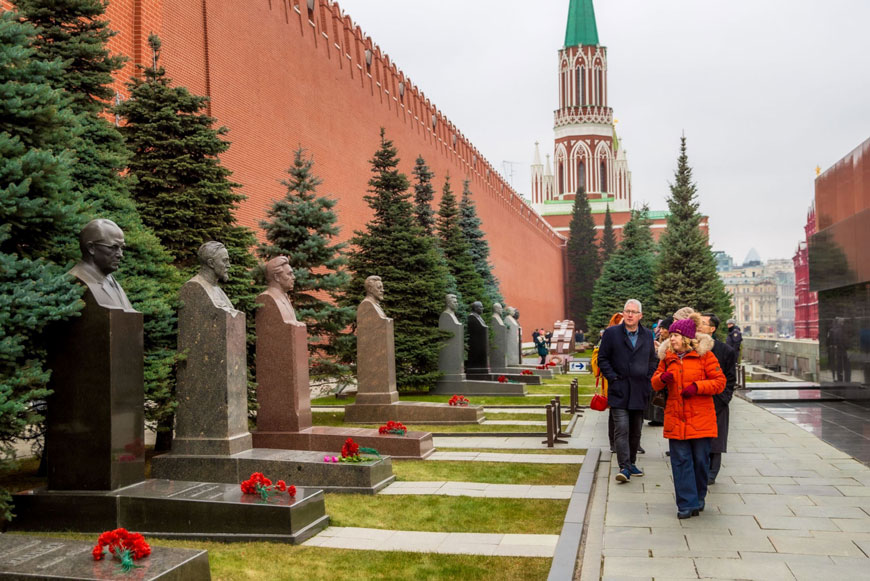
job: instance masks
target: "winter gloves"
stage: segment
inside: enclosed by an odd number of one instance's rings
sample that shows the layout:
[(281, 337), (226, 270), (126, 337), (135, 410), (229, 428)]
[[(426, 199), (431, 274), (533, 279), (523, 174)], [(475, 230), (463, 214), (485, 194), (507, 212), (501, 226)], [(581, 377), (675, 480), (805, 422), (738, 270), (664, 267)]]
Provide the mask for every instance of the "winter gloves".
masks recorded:
[(698, 394), (698, 387), (696, 383), (693, 382), (682, 390), (681, 394), (683, 398), (688, 398)]
[(672, 384), (674, 380), (674, 374), (668, 371), (664, 371), (660, 376), (660, 380), (664, 383), (668, 385)]

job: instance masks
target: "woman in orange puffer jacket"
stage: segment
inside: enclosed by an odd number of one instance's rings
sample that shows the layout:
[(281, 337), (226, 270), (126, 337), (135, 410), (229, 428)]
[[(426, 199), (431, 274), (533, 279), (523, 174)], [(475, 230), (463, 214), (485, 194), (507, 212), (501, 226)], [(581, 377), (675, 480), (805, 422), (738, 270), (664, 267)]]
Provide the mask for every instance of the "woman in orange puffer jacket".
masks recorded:
[(675, 321), (670, 327), (669, 345), (660, 355), (661, 361), (652, 379), (652, 388), (657, 391), (668, 389), (668, 396), (664, 416), (664, 437), (669, 439), (671, 462), (679, 519), (696, 516), (704, 509), (709, 473), (709, 457), (713, 439), (718, 435), (714, 402), (712, 396), (724, 391), (726, 380), (718, 361), (712, 352), (713, 341), (709, 336), (695, 333), (701, 316), (693, 312), (690, 318)]

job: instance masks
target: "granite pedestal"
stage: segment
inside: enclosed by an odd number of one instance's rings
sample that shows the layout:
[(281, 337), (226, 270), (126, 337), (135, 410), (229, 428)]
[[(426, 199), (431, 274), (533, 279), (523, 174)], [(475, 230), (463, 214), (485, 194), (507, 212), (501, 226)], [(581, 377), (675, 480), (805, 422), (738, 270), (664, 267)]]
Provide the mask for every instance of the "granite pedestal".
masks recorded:
[(55, 326), (50, 333), (49, 365), (54, 370), (49, 386), (53, 391), (47, 402), (45, 449), (49, 488), (57, 490), (107, 490), (138, 482), (144, 478), (143, 316), (136, 311), (100, 306), (89, 289), (84, 296), (85, 306), (80, 316)]
[[(181, 290), (182, 309), (179, 314), (179, 350), (187, 355), (178, 377), (178, 426), (171, 453), (153, 457), (151, 470), (153, 477), (174, 480), (195, 480), (237, 484), (255, 472), (262, 472), (272, 480), (283, 479), (289, 484), (318, 487), (326, 490), (374, 494), (395, 479), (389, 457), (356, 465), (324, 463), (324, 454), (339, 455), (341, 445), (318, 452), (252, 448), (252, 436), (247, 429), (247, 412), (244, 314), (229, 308), (218, 307), (199, 282), (191, 279)], [(266, 389), (265, 423), (301, 426), (310, 421), (310, 404), (298, 391), (294, 394), (284, 394)], [(271, 341), (289, 339), (296, 348), (304, 349), (304, 324), (300, 330), (292, 330), (289, 337), (281, 335), (269, 337)], [(303, 371), (299, 366), (284, 370), (289, 382), (298, 386), (307, 376), (307, 364)], [(271, 374), (272, 388), (278, 379), (278, 370)]]
[(445, 310), (439, 317), (439, 329), (452, 335), (446, 340), (439, 354), (439, 369), (444, 375), (429, 392), (441, 395), (502, 396), (525, 396), (525, 390), (522, 384), (507, 384), (496, 381), (474, 381), (467, 378), (464, 371), (464, 328), (453, 312)]
[[(321, 460), (324, 453), (337, 454), (348, 437), (353, 438), (360, 446), (374, 448), (383, 455), (406, 459), (422, 459), (435, 452), (432, 437), (429, 432), (410, 431), (404, 436), (379, 434), (375, 429), (312, 426), (308, 364), (307, 327), (285, 315), (293, 310), (280, 308), (278, 300), (287, 300), (285, 295), (276, 297), (267, 291), (261, 294), (256, 301), (261, 305), (256, 314), (258, 399), (260, 406), (257, 417), (257, 429), (253, 434), (253, 445), (257, 448), (320, 451)], [(328, 477), (322, 483), (327, 489), (336, 484)], [(369, 483), (368, 488), (375, 493), (374, 483)]]
[[(122, 578), (126, 576), (117, 570), (119, 561), (105, 557), (100, 561), (94, 561), (90, 551), (96, 544), (96, 536), (92, 542), (27, 535), (5, 535), (0, 535), (0, 578), (15, 581), (29, 581), (51, 579), (82, 580), (100, 580)], [(135, 562), (137, 568), (129, 577), (138, 581), (207, 581), (211, 579), (207, 552), (202, 550), (169, 548), (152, 546), (151, 555)]]
[(483, 409), (479, 406), (458, 407), (445, 404), (417, 402), (400, 402), (395, 379), (395, 357), (393, 320), (385, 316), (377, 302), (368, 297), (360, 303), (357, 313), (357, 354), (358, 390), (355, 403), (345, 406), (345, 421), (349, 423), (384, 423), (390, 420), (406, 423), (429, 424), (463, 424), (483, 422)]
[(14, 494), (15, 511), (18, 515), (9, 525), (9, 529), (40, 532), (71, 530), (88, 533), (98, 533), (119, 527), (149, 535), (171, 538), (229, 541), (274, 541), (300, 543), (328, 527), (329, 517), (325, 515), (324, 497), (322, 490), (298, 486), (295, 499), (286, 494), (277, 494), (265, 502), (257, 495), (242, 494), (238, 483), (228, 484), (152, 479), (113, 491), (56, 491), (37, 489)]

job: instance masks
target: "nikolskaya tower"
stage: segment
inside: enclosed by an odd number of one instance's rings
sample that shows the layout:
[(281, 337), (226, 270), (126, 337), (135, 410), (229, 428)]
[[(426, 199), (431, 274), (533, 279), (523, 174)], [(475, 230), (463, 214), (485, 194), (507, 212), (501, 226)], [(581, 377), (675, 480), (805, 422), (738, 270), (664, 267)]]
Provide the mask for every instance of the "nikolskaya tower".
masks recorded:
[(589, 199), (599, 229), (603, 222), (603, 214), (609, 206), (615, 228), (619, 228), (630, 218), (631, 200), (631, 173), (628, 168), (626, 153), (617, 137), (613, 113), (608, 101), (608, 72), (607, 49), (600, 44), (592, 0), (570, 0), (564, 46), (558, 52), (558, 107), (554, 114), (555, 145), (552, 157), (547, 155), (546, 164), (542, 163), (539, 147), (536, 142), (531, 172), (531, 196), (534, 209), (562, 234), (567, 234), (574, 197), (580, 191)]

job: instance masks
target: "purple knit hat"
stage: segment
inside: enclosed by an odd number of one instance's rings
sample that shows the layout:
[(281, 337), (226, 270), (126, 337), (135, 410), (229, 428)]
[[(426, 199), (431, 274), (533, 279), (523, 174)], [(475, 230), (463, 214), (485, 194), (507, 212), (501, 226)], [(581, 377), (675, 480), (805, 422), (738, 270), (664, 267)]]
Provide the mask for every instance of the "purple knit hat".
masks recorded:
[(682, 319), (674, 322), (669, 328), (669, 333), (678, 333), (688, 339), (694, 339), (696, 335), (696, 327), (695, 322), (691, 319)]

